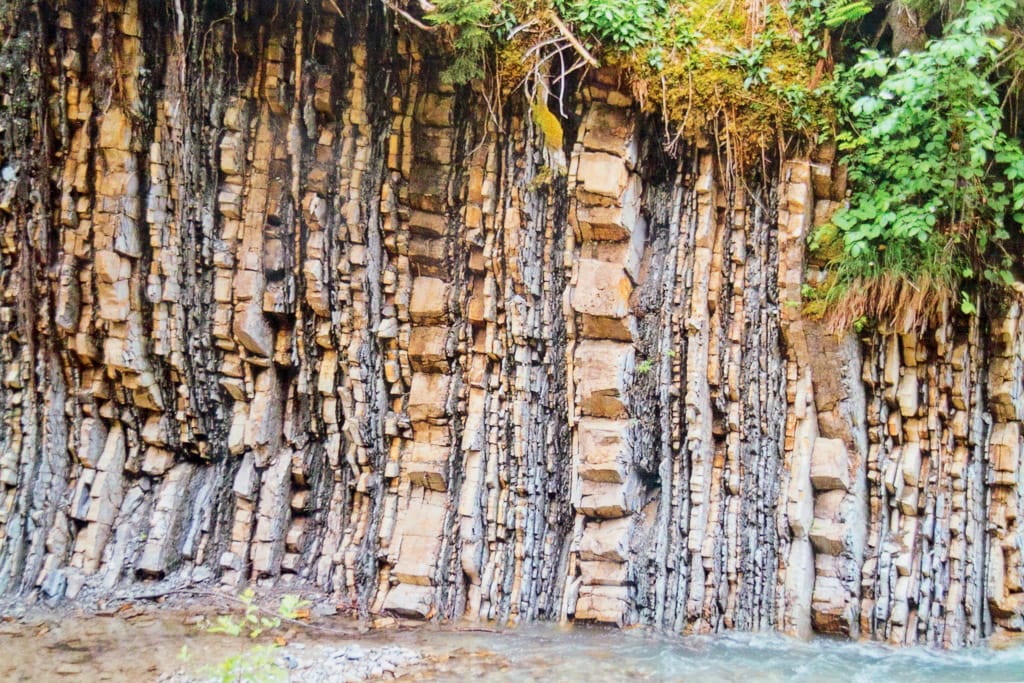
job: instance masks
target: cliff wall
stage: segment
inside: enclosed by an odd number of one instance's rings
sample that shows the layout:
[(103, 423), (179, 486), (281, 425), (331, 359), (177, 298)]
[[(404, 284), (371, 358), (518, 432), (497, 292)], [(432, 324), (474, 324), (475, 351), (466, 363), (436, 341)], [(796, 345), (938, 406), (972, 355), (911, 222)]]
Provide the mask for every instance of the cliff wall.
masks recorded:
[(443, 61), (379, 2), (288, 3), (113, 0), (10, 0), (0, 5), (4, 20), (0, 136), (0, 592), (53, 599), (115, 594), (153, 581), (300, 584), (331, 594), (360, 612), (495, 620), (568, 619), (651, 625), (677, 632), (759, 629), (862, 635), (898, 643), (971, 644), (998, 628), (1024, 628), (1024, 582), (1018, 524), (1024, 339), (1019, 303), (980, 318), (950, 313), (920, 329), (885, 320), (878, 331), (836, 339), (802, 313), (806, 237), (846, 195), (843, 177), (824, 152), (740, 172), (715, 143), (694, 140), (667, 157), (658, 121), (644, 117), (614, 70), (591, 71), (566, 103), (561, 149), (540, 129), (520, 93), (501, 101), (442, 84)]

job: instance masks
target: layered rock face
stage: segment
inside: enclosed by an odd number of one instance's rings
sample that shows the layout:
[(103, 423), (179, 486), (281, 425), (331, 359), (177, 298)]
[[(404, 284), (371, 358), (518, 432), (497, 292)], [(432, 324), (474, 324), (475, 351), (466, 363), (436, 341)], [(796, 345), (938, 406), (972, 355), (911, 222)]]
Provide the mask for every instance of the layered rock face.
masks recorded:
[(901, 643), (970, 644), (999, 628), (1024, 628), (1024, 581), (1018, 525), (1024, 336), (1019, 304), (982, 319), (949, 315), (920, 331), (889, 320), (872, 337), (835, 339), (801, 313), (806, 237), (845, 196), (843, 180), (826, 155), (785, 160), (772, 171), (740, 172), (707, 141), (663, 156), (660, 128), (645, 120), (615, 72), (591, 72), (566, 103), (565, 150), (552, 149), (518, 93), (502, 103), (442, 83), (443, 63), (378, 2), (236, 3), (55, 0), (4, 3), (3, 109), (0, 113), (0, 370), (0, 591), (57, 599), (116, 592), (153, 580), (288, 583), (312, 586), (365, 613), (496, 620), (569, 619), (654, 626), (679, 633), (738, 629), (861, 635)]

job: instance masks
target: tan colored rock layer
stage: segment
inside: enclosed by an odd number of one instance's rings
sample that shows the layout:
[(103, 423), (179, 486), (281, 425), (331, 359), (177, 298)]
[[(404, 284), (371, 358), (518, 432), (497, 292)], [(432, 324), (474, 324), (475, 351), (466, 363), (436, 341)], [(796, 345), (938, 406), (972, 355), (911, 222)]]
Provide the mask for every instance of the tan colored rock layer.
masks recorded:
[(361, 610), (429, 618), (558, 619), (656, 625), (677, 632), (753, 629), (860, 634), (900, 643), (970, 644), (996, 629), (1024, 629), (1024, 578), (1018, 525), (1024, 341), (1019, 304), (982, 321), (948, 315), (924, 331), (834, 339), (800, 313), (806, 236), (845, 196), (828, 154), (783, 163), (778, 176), (741, 178), (724, 172), (713, 149), (691, 145), (671, 169), (650, 157), (636, 108), (611, 71), (592, 74), (568, 104), (566, 164), (546, 147), (517, 94), (497, 119), (471, 88), (457, 91), (438, 78), (442, 64), (375, 2), (301, 3), (227, 21), (144, 4), (21, 1), (2, 44), (37, 56), (28, 72), (4, 75), (0, 167), (0, 591), (76, 598), (156, 580), (297, 583), (316, 587)]

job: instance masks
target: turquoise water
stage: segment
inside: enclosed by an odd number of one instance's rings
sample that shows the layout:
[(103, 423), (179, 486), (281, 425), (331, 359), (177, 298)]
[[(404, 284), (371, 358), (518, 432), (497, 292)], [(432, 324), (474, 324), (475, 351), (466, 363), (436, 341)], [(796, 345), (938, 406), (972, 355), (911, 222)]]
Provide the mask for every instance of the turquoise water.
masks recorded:
[(647, 632), (578, 627), (564, 630), (553, 626), (532, 626), (495, 634), (420, 632), (408, 640), (424, 649), (454, 652), (487, 650), (497, 656), (476, 665), (462, 657), (453, 657), (450, 670), (438, 672), (429, 680), (462, 681), (474, 678), (493, 682), (535, 680), (595, 683), (599, 681), (690, 681), (713, 682), (793, 681), (804, 682), (839, 681), (871, 682), (890, 681), (936, 683), (942, 681), (1024, 681), (1024, 647), (995, 651), (985, 647), (948, 652), (919, 647), (898, 649), (875, 643), (855, 643), (825, 639), (803, 642), (776, 635), (749, 634), (679, 637), (665, 637)]

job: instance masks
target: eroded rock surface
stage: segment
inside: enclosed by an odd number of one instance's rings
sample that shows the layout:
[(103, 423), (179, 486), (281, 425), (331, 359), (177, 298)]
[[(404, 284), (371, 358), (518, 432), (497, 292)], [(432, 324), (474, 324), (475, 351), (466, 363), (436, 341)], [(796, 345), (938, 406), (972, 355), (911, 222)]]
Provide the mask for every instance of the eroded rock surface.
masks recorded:
[(567, 168), (549, 167), (549, 153), (519, 94), (503, 103), (500, 119), (474, 91), (444, 85), (440, 60), (377, 2), (299, 3), (223, 19), (173, 3), (18, 1), (6, 32), (25, 45), (26, 69), (5, 72), (2, 153), (0, 240), (0, 590), (62, 599), (164, 577), (310, 584), (360, 610), (425, 618), (560, 619), (654, 625), (678, 632), (759, 629), (865, 635), (898, 643), (970, 644), (998, 629), (1024, 629), (1019, 488), (1024, 340), (1019, 302), (982, 320), (949, 315), (913, 332), (894, 321), (870, 337), (835, 339), (801, 313), (806, 237), (845, 198), (844, 182), (826, 154), (783, 162), (778, 172), (739, 174), (705, 143), (684, 145), (672, 163), (656, 152), (663, 142), (610, 70), (591, 73), (575, 93), (565, 126)]

